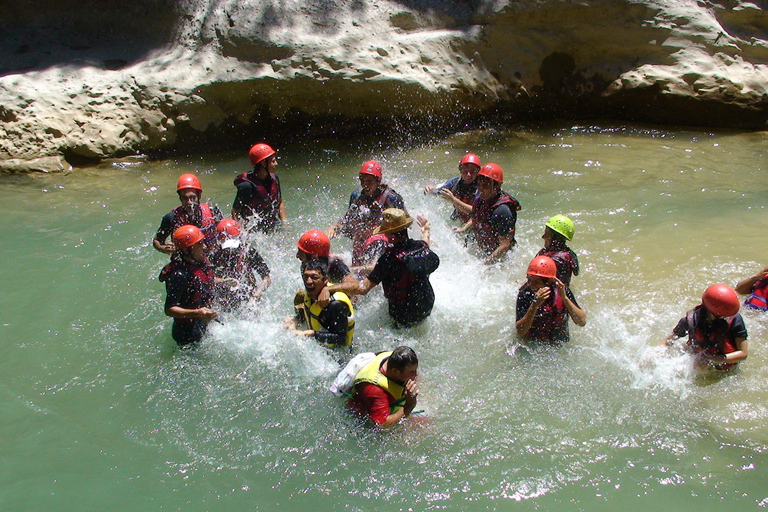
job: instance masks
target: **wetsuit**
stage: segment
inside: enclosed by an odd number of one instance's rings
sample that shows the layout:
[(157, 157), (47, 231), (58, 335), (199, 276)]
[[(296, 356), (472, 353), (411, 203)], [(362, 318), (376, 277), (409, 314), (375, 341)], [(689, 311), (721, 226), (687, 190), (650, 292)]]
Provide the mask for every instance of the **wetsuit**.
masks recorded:
[(184, 225), (193, 225), (199, 228), (205, 236), (205, 240), (207, 247), (212, 247), (212, 243), (215, 239), (217, 233), (216, 228), (217, 223), (223, 219), (221, 211), (215, 206), (202, 203), (197, 205), (195, 211), (191, 214), (182, 206), (177, 207), (162, 218), (160, 226), (156, 233), (155, 238), (162, 243), (178, 228)]
[(471, 217), (473, 221), (473, 232), (478, 247), (487, 254), (491, 254), (499, 245), (499, 237), (510, 237), (512, 248), (516, 243), (514, 236), (517, 217), (517, 213), (521, 208), (517, 200), (502, 191), (499, 195), (488, 200), (483, 200), (478, 196), (474, 199)]
[(235, 289), (217, 286), (217, 301), (223, 304), (226, 309), (233, 310), (238, 304), (248, 301), (253, 293), (255, 282), (253, 272), (256, 271), (263, 280), (270, 275), (270, 270), (263, 258), (254, 247), (240, 243), (242, 244), (235, 248), (220, 248), (211, 255), (211, 261), (215, 269), (216, 276), (222, 278), (235, 278), (241, 284)]
[(549, 250), (544, 248), (539, 251), (536, 256), (547, 256), (551, 258), (555, 261), (557, 268), (557, 278), (567, 285), (569, 285), (572, 277), (579, 274), (579, 265), (577, 255), (567, 246), (559, 250)]
[[(441, 189), (449, 189), (455, 197), (466, 204), (472, 205), (477, 193), (477, 179), (468, 185), (461, 179), (461, 175), (450, 179), (435, 189), (438, 194)], [(460, 212), (454, 208), (454, 210), (451, 215), (451, 219), (461, 219), (462, 222), (467, 222), (471, 214)]]
[[(209, 264), (194, 264), (183, 260), (178, 256), (174, 256), (169, 264), (164, 267), (159, 277), (160, 281), (165, 283), (167, 295), (165, 302), (165, 310), (177, 306), (187, 309), (195, 309), (205, 307), (210, 307), (213, 298), (214, 282), (213, 266)], [(172, 338), (180, 345), (186, 345), (200, 340), (206, 332), (208, 322), (201, 319), (173, 319)]]
[(241, 216), (245, 219), (255, 218), (255, 228), (267, 234), (280, 225), (279, 208), (282, 201), (281, 189), (279, 179), (274, 173), (269, 173), (266, 179), (262, 180), (256, 177), (255, 171), (239, 175), (234, 181), (237, 191), (233, 206), (233, 210), (239, 210)]
[(389, 248), (380, 257), (375, 267), (368, 278), (374, 284), (382, 284), (385, 296), (388, 300), (389, 306), (389, 313), (396, 322), (404, 326), (414, 325), (428, 317), (434, 304), (434, 292), (428, 276), (439, 267), (439, 257), (431, 251), (426, 243), (419, 240), (408, 239)]
[[(538, 341), (553, 344), (561, 344), (569, 341), (568, 311), (557, 287), (552, 286), (550, 296), (539, 308), (536, 313), (532, 325), (524, 339), (528, 341)], [(527, 282), (519, 290), (516, 306), (516, 321), (521, 320), (535, 301), (536, 292), (531, 289)], [(566, 288), (566, 296), (578, 307), (576, 300), (571, 290)]]
[[(742, 338), (746, 339), (748, 335), (742, 316), (738, 313), (731, 317), (715, 319), (712, 323), (708, 324), (704, 321), (706, 310), (700, 305), (687, 313), (678, 323), (673, 332), (674, 337), (679, 338), (688, 336), (687, 346), (693, 354), (705, 353), (711, 356), (724, 355), (738, 350), (736, 340)], [(724, 370), (734, 367), (737, 363), (723, 363), (715, 367)]]

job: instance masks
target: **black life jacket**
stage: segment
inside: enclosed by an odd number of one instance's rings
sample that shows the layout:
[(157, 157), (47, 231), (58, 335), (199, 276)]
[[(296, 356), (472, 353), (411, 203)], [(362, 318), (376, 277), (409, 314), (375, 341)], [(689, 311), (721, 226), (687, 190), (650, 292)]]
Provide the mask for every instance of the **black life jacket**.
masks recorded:
[[(473, 220), (473, 227), (476, 239), (481, 248), (490, 252), (498, 246), (498, 239), (499, 235), (490, 223), (490, 219), (495, 209), (502, 205), (507, 205), (513, 211), (520, 211), (521, 207), (517, 200), (502, 191), (493, 203), (483, 200), (478, 197), (474, 202), (471, 216)], [(508, 234), (501, 234), (510, 236), (513, 246), (515, 243), (515, 231), (513, 227)]]

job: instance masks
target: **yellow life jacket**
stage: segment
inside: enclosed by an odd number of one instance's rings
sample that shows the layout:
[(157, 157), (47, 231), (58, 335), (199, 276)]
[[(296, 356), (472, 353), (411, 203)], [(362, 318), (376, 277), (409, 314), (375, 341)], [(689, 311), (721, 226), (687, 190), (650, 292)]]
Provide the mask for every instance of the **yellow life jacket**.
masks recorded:
[(390, 407), (390, 415), (403, 407), (405, 403), (405, 387), (391, 380), (379, 371), (379, 369), (384, 359), (391, 355), (393, 351), (386, 351), (377, 354), (375, 358), (358, 372), (354, 381), (355, 386), (360, 383), (368, 383), (376, 385), (383, 389), (393, 397), (395, 401)]
[[(309, 329), (319, 332), (326, 332), (327, 330), (319, 321), (319, 316), (323, 309), (318, 303), (310, 298), (309, 294), (304, 293), (304, 303), (301, 309), (302, 315)], [(353, 337), (355, 327), (354, 308), (348, 296), (342, 292), (334, 292), (331, 296), (331, 300), (336, 300), (345, 303), (349, 309), (346, 343), (342, 346), (350, 346)], [(327, 345), (333, 347), (338, 345)]]

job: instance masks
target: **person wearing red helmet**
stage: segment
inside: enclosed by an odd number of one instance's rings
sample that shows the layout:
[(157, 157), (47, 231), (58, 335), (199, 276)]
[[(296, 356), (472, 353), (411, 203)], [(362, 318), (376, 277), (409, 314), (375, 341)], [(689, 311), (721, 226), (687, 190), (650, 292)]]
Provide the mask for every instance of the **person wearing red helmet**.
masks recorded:
[(460, 175), (450, 179), (441, 185), (437, 186), (427, 185), (424, 190), (424, 194), (431, 194), (438, 195), (443, 199), (449, 202), (454, 206), (454, 210), (451, 215), (451, 219), (459, 219), (465, 223), (469, 220), (474, 199), (477, 193), (477, 179), (481, 164), (479, 157), (472, 153), (468, 153), (460, 159), (459, 167)]
[(584, 310), (580, 308), (571, 290), (557, 276), (557, 264), (547, 256), (537, 256), (530, 263), (527, 270), (527, 280), (518, 292), (516, 307), (516, 330), (519, 337), (527, 342), (538, 342), (550, 344), (561, 344), (569, 341), (568, 316), (580, 327), (586, 324), (587, 316)]
[(768, 311), (768, 267), (764, 267), (760, 272), (753, 276), (740, 281), (734, 290), (741, 295), (749, 295), (744, 303), (745, 307), (762, 311)]
[(491, 163), (483, 165), (478, 174), (477, 182), (478, 192), (473, 202), (472, 209), (469, 221), (463, 226), (454, 230), (458, 232), (472, 231), (477, 246), (486, 256), (484, 263), (490, 264), (498, 260), (516, 244), (514, 236), (517, 217), (517, 213), (521, 208), (519, 202), (501, 189), (504, 178), (503, 171), (497, 164)]
[(164, 267), (158, 279), (166, 285), (165, 315), (173, 318), (172, 337), (181, 346), (187, 345), (200, 341), (206, 331), (208, 322), (216, 318), (218, 314), (210, 308), (214, 295), (214, 270), (207, 257), (204, 235), (200, 229), (192, 225), (185, 225), (178, 228), (173, 232), (172, 239), (177, 251), (172, 257), (171, 262)]
[[(296, 256), (303, 264), (313, 259), (319, 259), (327, 265), (328, 284), (321, 291), (317, 300), (323, 307), (327, 306), (334, 292), (342, 292), (348, 295), (356, 292), (359, 284), (347, 265), (341, 258), (330, 253), (331, 243), (329, 237), (320, 230), (313, 229), (303, 233), (297, 243), (297, 251)], [(299, 293), (303, 297), (303, 291)]]
[[(242, 304), (246, 304), (252, 309), (271, 283), (269, 267), (254, 246), (248, 244), (242, 235), (239, 224), (233, 219), (227, 218), (218, 223), (217, 228), (219, 240), (216, 248), (210, 258), (215, 270), (216, 278), (216, 295), (217, 303), (221, 304), (225, 310), (233, 310)], [(256, 274), (260, 275), (260, 280), (256, 279)]]
[(671, 334), (664, 339), (662, 345), (671, 345), (678, 339), (688, 335), (686, 350), (695, 355), (697, 367), (718, 370), (729, 370), (748, 357), (747, 331), (742, 317), (739, 313), (740, 301), (735, 290), (724, 284), (715, 284), (708, 287), (702, 295), (702, 303), (686, 314), (678, 323)]
[(249, 153), (249, 159), (254, 168), (249, 172), (240, 174), (234, 181), (237, 191), (232, 210), (232, 217), (243, 225), (248, 225), (265, 233), (271, 232), (283, 222), (287, 220), (286, 207), (282, 196), (280, 182), (274, 171), (278, 164), (275, 150), (267, 144), (260, 143), (253, 146)]
[(405, 211), (403, 199), (398, 193), (382, 181), (382, 167), (377, 161), (369, 160), (362, 165), (359, 174), (361, 188), (354, 191), (350, 197), (348, 209), (341, 221), (329, 228), (328, 234), (331, 239), (336, 237), (339, 233), (352, 239), (353, 266), (360, 266), (365, 241), (373, 234), (373, 230), (381, 223), (383, 210), (390, 208), (397, 208)]
[(162, 218), (161, 223), (152, 241), (154, 248), (160, 252), (171, 255), (175, 250), (174, 244), (166, 242), (168, 238), (175, 230), (183, 225), (193, 225), (201, 229), (205, 237), (208, 246), (212, 246), (216, 236), (216, 224), (224, 217), (217, 207), (200, 202), (202, 194), (202, 186), (197, 176), (189, 172), (180, 176), (177, 182), (177, 193), (182, 205), (173, 210)]

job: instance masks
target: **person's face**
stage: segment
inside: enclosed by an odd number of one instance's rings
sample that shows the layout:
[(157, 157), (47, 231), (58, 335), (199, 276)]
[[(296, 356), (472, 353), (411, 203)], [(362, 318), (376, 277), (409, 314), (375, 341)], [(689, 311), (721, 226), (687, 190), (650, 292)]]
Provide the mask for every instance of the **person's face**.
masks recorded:
[(477, 183), (477, 190), (479, 195), (482, 200), (487, 200), (495, 196), (496, 192), (497, 192), (495, 187), (496, 183), (492, 180), (484, 176), (478, 176)]
[(278, 165), (278, 160), (277, 155), (271, 155), (271, 156), (266, 159), (265, 158), (266, 163), (266, 167), (267, 169), (270, 173), (274, 172), (274, 171)]
[(296, 258), (298, 259), (303, 263), (304, 263), (310, 259), (310, 255), (306, 253), (300, 249), (298, 249), (296, 254)]
[(550, 286), (552, 280), (547, 278), (532, 275), (528, 275), (527, 277), (530, 289), (535, 292), (544, 287)]
[(310, 296), (316, 297), (325, 286), (327, 282), (327, 278), (318, 270), (307, 269), (303, 273), (303, 278), (305, 289)]
[(544, 246), (547, 250), (551, 247), (553, 240), (554, 239), (552, 230), (548, 227), (545, 227), (545, 230), (543, 235), (542, 238), (544, 241)]
[(470, 184), (476, 180), (479, 170), (479, 166), (467, 162), (459, 165), (459, 169), (461, 176), (462, 181), (466, 184)]
[(188, 208), (195, 205), (199, 202), (199, 198), (197, 190), (193, 189), (180, 189), (178, 193), (182, 206)]
[(206, 253), (207, 247), (204, 241), (201, 241), (191, 246), (189, 249), (188, 255), (195, 261), (199, 263), (205, 263), (206, 259)]
[(375, 176), (367, 174), (360, 174), (359, 177), (360, 182), (362, 191), (367, 195), (373, 195), (378, 187), (379, 183), (379, 179)]
[(410, 380), (416, 379), (418, 375), (418, 364), (406, 366), (402, 371), (393, 368), (391, 371), (395, 379), (402, 382), (406, 382)]

